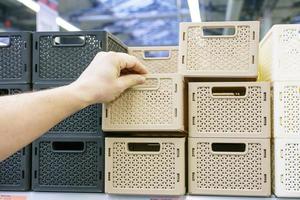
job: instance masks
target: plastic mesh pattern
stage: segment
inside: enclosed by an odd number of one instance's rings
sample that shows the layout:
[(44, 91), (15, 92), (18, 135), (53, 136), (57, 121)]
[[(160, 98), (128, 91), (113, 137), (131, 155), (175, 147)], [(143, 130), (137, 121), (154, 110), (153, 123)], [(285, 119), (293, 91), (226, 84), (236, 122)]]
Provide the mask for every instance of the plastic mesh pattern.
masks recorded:
[(248, 94), (247, 98), (212, 98), (210, 94), (211, 90), (211, 87), (199, 86), (195, 92), (195, 100), (196, 102), (194, 107), (196, 110), (195, 122), (196, 128), (198, 134), (205, 133), (217, 133), (219, 134), (234, 133), (238, 134), (243, 133), (248, 134), (253, 134), (262, 133), (262, 127), (264, 123), (264, 118), (262, 110), (263, 106), (263, 93), (260, 86), (248, 86)]
[(1, 64), (0, 65), (0, 79), (21, 79), (23, 75), (24, 62), (23, 61), (22, 54), (24, 47), (25, 41), (23, 41), (21, 36), (11, 36), (10, 39), (10, 46), (1, 48), (0, 49)]
[(192, 71), (227, 71), (246, 72), (250, 70), (251, 60), (250, 41), (251, 35), (250, 30), (250, 26), (237, 26), (236, 30), (237, 32), (235, 37), (229, 37), (225, 38), (221, 37), (211, 38), (205, 38), (201, 37), (202, 31), (201, 27), (194, 26), (190, 26), (187, 31), (187, 70)]
[(17, 186), (21, 185), (22, 179), (22, 150), (21, 150), (9, 157), (5, 160), (1, 162), (0, 163), (0, 188), (2, 184), (4, 186), (10, 185), (13, 186)]
[(144, 52), (141, 50), (134, 50), (134, 49), (129, 53), (132, 55), (138, 58), (141, 62), (143, 64), (147, 67), (149, 73), (155, 74), (158, 73), (174, 73), (178, 72), (178, 50), (171, 50), (170, 53), (170, 58), (166, 59), (144, 59)]
[[(111, 118), (110, 120), (112, 124), (119, 125), (164, 125), (173, 124), (175, 119), (174, 114), (174, 88), (173, 79), (163, 78), (160, 81), (160, 86), (158, 90), (134, 90), (136, 89), (129, 90), (124, 93), (116, 100), (110, 104), (110, 110), (109, 110)], [(143, 86), (150, 86), (157, 85), (157, 79), (148, 79)]]
[(168, 190), (175, 189), (176, 181), (175, 161), (176, 155), (176, 151), (175, 144), (166, 142), (161, 144), (161, 154), (133, 154), (127, 153), (126, 148), (126, 142), (115, 142), (113, 145), (113, 151), (112, 155), (113, 163), (112, 175), (113, 187), (117, 189), (145, 189), (152, 190)]
[(258, 191), (262, 190), (263, 177), (262, 160), (262, 148), (260, 143), (254, 143), (248, 144), (248, 152), (244, 155), (236, 155), (229, 154), (225, 155), (219, 154), (212, 154), (210, 150), (210, 144), (207, 142), (197, 142), (195, 153), (197, 166), (196, 171), (196, 176), (197, 188), (201, 189), (232, 190), (243, 190)]
[(101, 120), (100, 122), (101, 114), (101, 105), (97, 104), (96, 105), (92, 105), (84, 109), (83, 109), (62, 121), (50, 130), (49, 129), (49, 133), (71, 134), (78, 133), (88, 134), (91, 133), (97, 133), (97, 135), (100, 131), (100, 126)]
[(284, 178), (283, 182), (285, 183), (285, 190), (289, 192), (300, 192), (300, 144), (298, 143), (286, 143), (284, 147), (284, 161), (285, 165), (284, 166), (285, 170), (284, 174)]
[(101, 41), (97, 39), (95, 35), (86, 35), (85, 37), (86, 41), (84, 46), (76, 47), (69, 46), (67, 47), (57, 47), (53, 46), (53, 36), (41, 36), (39, 42), (39, 78), (47, 80), (47, 79), (56, 80), (67, 80), (74, 79), (78, 78), (94, 57), (101, 49), (100, 43)]
[(292, 134), (299, 133), (300, 135), (300, 123), (299, 125), (300, 117), (300, 102), (299, 87), (298, 85), (294, 85), (290, 84), (292, 85), (286, 85), (280, 93), (280, 103), (282, 104), (283, 110), (281, 113), (280, 122), (283, 128), (284, 133), (288, 135), (288, 134)]
[(109, 35), (108, 40), (108, 51), (120, 52), (127, 53), (127, 48), (125, 48), (125, 47), (121, 45), (117, 42), (111, 37)]
[(39, 185), (55, 187), (59, 186), (63, 187), (80, 186), (97, 186), (99, 181), (98, 176), (99, 173), (98, 168), (98, 151), (99, 145), (97, 145), (97, 142), (86, 142), (86, 150), (83, 152), (73, 152), (75, 153), (67, 152), (53, 152), (52, 147), (51, 141), (43, 141), (39, 143), (39, 166), (38, 181)]

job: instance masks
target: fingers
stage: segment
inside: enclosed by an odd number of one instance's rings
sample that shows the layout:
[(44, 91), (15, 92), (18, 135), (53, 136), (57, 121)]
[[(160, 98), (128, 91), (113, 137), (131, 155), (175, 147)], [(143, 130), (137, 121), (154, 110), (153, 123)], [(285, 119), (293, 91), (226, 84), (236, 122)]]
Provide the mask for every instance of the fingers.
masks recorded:
[(119, 87), (121, 91), (119, 92), (122, 92), (129, 88), (139, 84), (143, 84), (145, 82), (146, 78), (144, 76), (135, 74), (129, 74), (131, 75), (126, 75), (122, 76), (117, 79), (117, 84)]
[(141, 74), (145, 74), (147, 73), (147, 69), (146, 68), (138, 59), (133, 56), (129, 55), (125, 53), (117, 53), (117, 57), (119, 60), (120, 69), (122, 70), (126, 69), (132, 72), (135, 72)]

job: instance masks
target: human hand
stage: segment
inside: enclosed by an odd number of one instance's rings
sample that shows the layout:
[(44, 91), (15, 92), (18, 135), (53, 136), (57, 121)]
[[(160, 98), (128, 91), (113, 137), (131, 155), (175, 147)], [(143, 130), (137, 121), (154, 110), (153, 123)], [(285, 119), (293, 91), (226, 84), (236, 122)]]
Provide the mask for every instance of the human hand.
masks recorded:
[(85, 105), (85, 106), (97, 103), (106, 103), (114, 100), (123, 92), (127, 89), (138, 84), (141, 84), (145, 82), (145, 78), (144, 76), (147, 72), (146, 68), (133, 56), (124, 53), (108, 52), (99, 52), (95, 57), (89, 65), (76, 81), (69, 85), (74, 90)]

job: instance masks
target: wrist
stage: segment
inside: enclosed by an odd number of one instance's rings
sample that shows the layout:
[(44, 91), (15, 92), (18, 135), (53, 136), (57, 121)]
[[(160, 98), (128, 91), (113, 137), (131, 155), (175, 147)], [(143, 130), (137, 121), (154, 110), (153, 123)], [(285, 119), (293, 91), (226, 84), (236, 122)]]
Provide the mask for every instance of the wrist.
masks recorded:
[(82, 109), (90, 105), (91, 105), (91, 103), (89, 99), (84, 95), (84, 89), (78, 85), (74, 82), (66, 86), (65, 87), (68, 92), (67, 93), (74, 101), (76, 105), (77, 106), (81, 109)]

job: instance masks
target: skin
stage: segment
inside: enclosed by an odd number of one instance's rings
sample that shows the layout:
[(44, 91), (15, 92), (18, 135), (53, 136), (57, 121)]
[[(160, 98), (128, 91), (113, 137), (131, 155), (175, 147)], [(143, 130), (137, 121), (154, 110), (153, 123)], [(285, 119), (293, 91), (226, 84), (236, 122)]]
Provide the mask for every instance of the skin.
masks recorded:
[(0, 97), (0, 161), (1, 161), (38, 138), (58, 123), (79, 110), (96, 103), (107, 103), (117, 98), (122, 92), (131, 87), (145, 82), (145, 75), (147, 72), (146, 68), (134, 57), (123, 53), (107, 52), (102, 52), (97, 54), (91, 63), (76, 81), (68, 85), (52, 89), (36, 92)]

